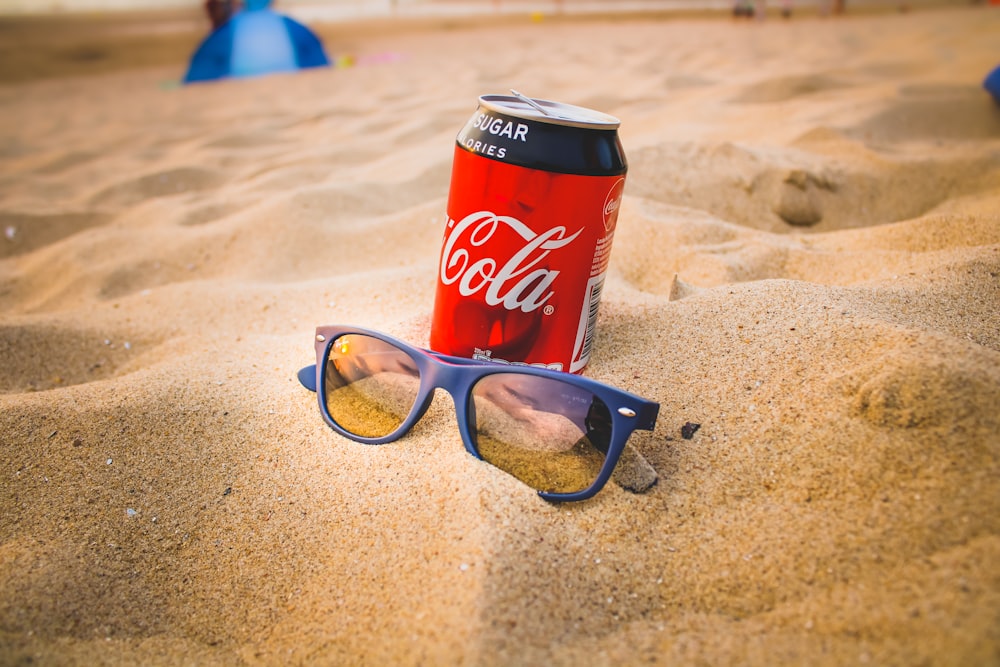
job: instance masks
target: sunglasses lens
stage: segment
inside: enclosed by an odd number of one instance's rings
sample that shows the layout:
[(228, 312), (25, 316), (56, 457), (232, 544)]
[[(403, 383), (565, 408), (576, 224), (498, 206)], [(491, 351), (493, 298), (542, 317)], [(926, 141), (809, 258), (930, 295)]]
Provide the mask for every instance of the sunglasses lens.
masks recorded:
[(607, 405), (591, 392), (561, 380), (514, 373), (497, 373), (480, 379), (472, 390), (474, 429), (477, 448), (482, 458), (537, 490), (555, 493), (571, 493), (584, 490), (593, 484), (603, 467), (611, 437), (612, 418)]
[(324, 391), (327, 409), (332, 419), (346, 431), (362, 437), (377, 438), (386, 436), (397, 430), (412, 410), (419, 392), (420, 380), (419, 371), (408, 353), (379, 339), (361, 334), (348, 334), (336, 338), (328, 349), (325, 371)]

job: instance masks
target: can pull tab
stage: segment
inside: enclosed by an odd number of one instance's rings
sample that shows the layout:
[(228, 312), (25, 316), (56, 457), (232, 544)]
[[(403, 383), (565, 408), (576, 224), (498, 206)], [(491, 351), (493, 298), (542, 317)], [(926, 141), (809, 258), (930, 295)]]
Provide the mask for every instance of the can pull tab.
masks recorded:
[(554, 115), (547, 110), (533, 99), (522, 94), (514, 89), (510, 89), (510, 92), (521, 101), (527, 104), (544, 115), (546, 116), (553, 117)]

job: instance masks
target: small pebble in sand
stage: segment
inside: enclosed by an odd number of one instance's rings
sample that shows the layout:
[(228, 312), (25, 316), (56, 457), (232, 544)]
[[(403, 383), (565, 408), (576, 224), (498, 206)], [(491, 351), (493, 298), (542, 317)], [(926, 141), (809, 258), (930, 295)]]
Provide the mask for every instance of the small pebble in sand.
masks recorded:
[(7, 226), (4, 231), (5, 238), (9, 241), (13, 241), (16, 235), (17, 235), (17, 231), (16, 227), (12, 226)]
[(692, 439), (694, 435), (698, 430), (702, 424), (697, 423), (687, 422), (681, 427), (681, 434), (683, 438), (688, 440)]

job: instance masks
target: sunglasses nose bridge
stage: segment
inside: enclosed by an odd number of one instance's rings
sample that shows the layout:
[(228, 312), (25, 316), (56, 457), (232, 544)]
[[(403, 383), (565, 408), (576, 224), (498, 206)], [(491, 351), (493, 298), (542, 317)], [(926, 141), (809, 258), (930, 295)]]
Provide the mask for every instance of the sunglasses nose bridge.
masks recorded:
[(468, 452), (479, 458), (478, 454), (474, 447), (469, 416), (469, 408), (471, 389), (479, 377), (471, 367), (441, 363), (432, 365), (427, 371), (427, 378), (429, 389), (432, 393), (436, 389), (441, 389), (449, 394), (453, 402), (459, 429), (465, 447)]

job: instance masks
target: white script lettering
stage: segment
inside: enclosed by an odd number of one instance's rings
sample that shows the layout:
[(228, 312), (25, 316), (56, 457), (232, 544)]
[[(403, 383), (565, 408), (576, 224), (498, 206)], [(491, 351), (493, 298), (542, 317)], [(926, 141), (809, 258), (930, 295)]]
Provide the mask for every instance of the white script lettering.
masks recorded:
[[(489, 211), (481, 211), (468, 215), (459, 222), (449, 220), (449, 231), (445, 240), (440, 267), (440, 281), (447, 286), (458, 282), (459, 293), (467, 297), (485, 290), (484, 299), (489, 306), (501, 305), (508, 310), (519, 310), (528, 313), (538, 309), (554, 295), (552, 286), (560, 271), (537, 267), (552, 251), (568, 245), (582, 232), (582, 228), (568, 237), (565, 226), (555, 226), (541, 233), (536, 233), (519, 220), (509, 216), (499, 216)], [(469, 248), (480, 247), (489, 241), (503, 224), (524, 240), (524, 245), (501, 265), (493, 257), (485, 257), (471, 262)], [(458, 247), (464, 236), (466, 247)]]

